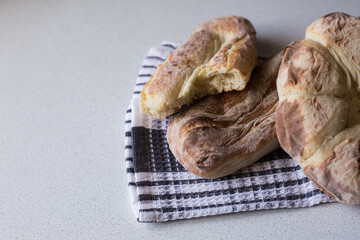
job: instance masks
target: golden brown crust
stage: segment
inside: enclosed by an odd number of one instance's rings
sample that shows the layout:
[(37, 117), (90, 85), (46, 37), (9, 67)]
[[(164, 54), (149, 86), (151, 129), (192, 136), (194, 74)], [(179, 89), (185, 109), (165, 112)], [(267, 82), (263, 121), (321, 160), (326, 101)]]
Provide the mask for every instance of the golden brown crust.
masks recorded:
[(150, 79), (145, 85), (140, 95), (140, 109), (145, 113), (156, 118), (162, 118), (170, 115), (176, 112), (184, 105), (188, 105), (195, 99), (225, 91), (240, 90), (244, 88), (250, 77), (251, 72), (256, 63), (257, 58), (256, 53), (256, 45), (255, 30), (249, 21), (240, 17), (231, 16), (213, 20), (200, 25), (196, 28), (194, 32), (186, 42), (180, 45), (156, 71)]
[(297, 156), (302, 155), (305, 143), (305, 137), (303, 136), (304, 132), (304, 117), (301, 113), (301, 105), (296, 101), (290, 102), (286, 101), (281, 102), (277, 109), (275, 117), (276, 126), (277, 130), (277, 134), (280, 144), (284, 150), (292, 156)]
[(183, 75), (182, 78), (186, 79), (186, 75), (192, 74), (187, 71), (189, 69), (194, 69), (198, 66), (202, 64), (201, 60), (205, 58), (209, 53), (210, 49), (215, 48), (214, 43), (217, 37), (210, 32), (204, 30), (200, 30), (191, 35), (187, 42), (177, 48), (173, 53), (169, 55), (167, 60), (157, 68), (157, 70), (146, 84), (143, 89), (142, 94), (146, 93), (151, 95), (156, 94), (160, 91), (163, 91), (170, 87), (171, 88), (175, 88), (178, 86), (174, 85), (174, 79), (179, 78), (179, 75)]
[(315, 35), (319, 35), (318, 39), (322, 38), (321, 42), (328, 48), (332, 48), (331, 44), (342, 49), (346, 54), (349, 59), (355, 62), (355, 64), (360, 65), (360, 58), (358, 54), (360, 43), (360, 31), (359, 26), (360, 22), (360, 18), (356, 17), (344, 13), (338, 12), (334, 12), (326, 15), (318, 19), (311, 24), (306, 29), (307, 38), (311, 38)]
[(327, 49), (323, 49), (322, 45), (310, 40), (305, 40), (300, 42), (294, 42), (287, 46), (285, 50), (279, 73), (278, 81), (277, 85), (280, 98), (284, 95), (291, 95), (302, 94), (315, 96), (324, 95), (332, 96), (338, 98), (342, 98), (349, 93), (344, 79), (345, 75)]
[[(253, 42), (256, 33), (251, 23), (246, 18), (232, 16), (225, 18), (221, 18), (199, 25), (195, 31), (204, 31), (209, 32), (216, 36), (224, 44), (208, 64), (210, 66), (226, 66), (226, 68), (237, 68), (247, 76), (249, 76), (256, 63), (256, 48), (254, 53), (252, 48), (256, 47), (256, 43)], [(231, 36), (228, 41), (225, 40), (226, 36)]]
[(274, 113), (278, 100), (276, 88), (276, 79), (278, 70), (281, 60), (280, 54), (275, 57), (254, 70), (250, 82), (244, 90), (239, 92), (235, 91), (219, 94), (214, 96), (210, 96), (200, 101), (188, 109), (173, 116), (168, 126), (167, 137), (170, 149), (180, 163), (187, 169), (194, 174), (202, 177), (213, 178), (224, 176), (232, 173), (242, 167), (247, 166), (278, 147), (275, 128), (275, 118)]
[(336, 200), (349, 204), (360, 204), (360, 151), (359, 147), (360, 131), (360, 101), (359, 86), (360, 76), (359, 72), (360, 66), (358, 61), (360, 54), (360, 19), (341, 13), (333, 13), (320, 18), (310, 25), (306, 31), (306, 39), (300, 42), (294, 42), (285, 49), (277, 81), (277, 86), (279, 94), (279, 104), (276, 110), (276, 129), (280, 144), (300, 165), (303, 169), (305, 174), (321, 189)]
[[(360, 190), (360, 137), (354, 140), (351, 140), (345, 145), (336, 146), (331, 154), (320, 163), (316, 165), (311, 165), (304, 167), (304, 173), (321, 187), (329, 195), (339, 201), (352, 203), (353, 204), (360, 204), (360, 200), (359, 196)], [(339, 176), (339, 172), (341, 172), (341, 179)]]

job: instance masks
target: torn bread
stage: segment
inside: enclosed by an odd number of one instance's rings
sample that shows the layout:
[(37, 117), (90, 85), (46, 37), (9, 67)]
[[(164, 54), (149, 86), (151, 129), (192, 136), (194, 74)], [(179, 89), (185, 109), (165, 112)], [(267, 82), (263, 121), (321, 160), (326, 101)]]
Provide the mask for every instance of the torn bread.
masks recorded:
[(179, 46), (167, 59), (164, 63), (160, 65), (150, 79), (142, 89), (139, 102), (141, 111), (155, 118), (164, 118), (178, 111), (182, 106), (191, 104), (193, 100), (199, 99), (207, 95), (213, 95), (222, 92), (227, 92), (233, 90), (242, 90), (246, 85), (250, 77), (251, 72), (256, 63), (257, 57), (255, 30), (251, 24), (246, 18), (232, 16), (217, 19), (204, 23), (198, 26), (188, 40)]

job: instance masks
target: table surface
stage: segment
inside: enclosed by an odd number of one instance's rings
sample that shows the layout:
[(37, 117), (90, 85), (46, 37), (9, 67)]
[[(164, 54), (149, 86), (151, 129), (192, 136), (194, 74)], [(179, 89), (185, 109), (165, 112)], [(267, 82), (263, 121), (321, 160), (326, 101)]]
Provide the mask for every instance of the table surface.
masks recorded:
[(356, 16), (360, 16), (359, 1), (200, 1), (196, 0), (186, 1), (10, 1), (2, 0), (0, 4), (0, 207), (0, 239), (191, 239), (258, 239), (262, 238), (279, 239), (360, 239), (360, 207), (343, 205), (339, 203), (324, 204), (309, 208), (295, 209), (266, 210), (152, 224), (138, 223), (131, 208), (124, 161), (124, 118), (138, 71), (144, 57), (150, 47), (159, 45), (163, 40), (181, 42), (187, 38), (197, 24), (210, 19), (231, 14), (247, 17), (252, 23), (257, 31), (259, 50), (263, 55), (270, 56), (282, 50), (286, 44), (303, 38), (305, 27), (318, 17), (333, 11), (343, 11)]

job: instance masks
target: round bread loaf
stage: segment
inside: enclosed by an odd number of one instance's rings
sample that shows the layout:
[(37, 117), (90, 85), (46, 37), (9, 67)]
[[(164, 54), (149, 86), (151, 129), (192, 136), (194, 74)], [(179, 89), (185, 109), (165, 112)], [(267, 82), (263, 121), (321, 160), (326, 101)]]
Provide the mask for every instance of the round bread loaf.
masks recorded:
[(276, 110), (276, 130), (281, 147), (298, 162), (308, 177), (321, 189), (336, 200), (349, 204), (360, 204), (360, 94), (359, 90), (360, 76), (360, 19), (343, 13), (332, 13), (318, 19), (307, 28), (305, 40), (292, 43), (285, 49), (277, 81), (277, 87), (279, 95), (279, 104)]
[(251, 72), (255, 65), (257, 60), (255, 30), (249, 21), (240, 17), (231, 16), (217, 19), (204, 23), (198, 26), (188, 40), (177, 48), (167, 59), (164, 63), (160, 65), (150, 79), (143, 88), (140, 95), (140, 107), (141, 111), (155, 118), (164, 118), (176, 112), (184, 105), (190, 104), (193, 100), (202, 98), (207, 95), (213, 95), (224, 91), (241, 90), (245, 87), (250, 77)]
[(170, 149), (178, 161), (189, 171), (198, 176), (208, 178), (215, 178), (227, 175), (253, 163), (268, 153), (279, 147), (275, 129), (275, 109), (278, 102), (278, 97), (276, 89), (276, 80), (281, 58), (281, 54), (255, 68), (250, 81), (243, 91), (234, 91), (204, 98), (186, 110), (175, 114), (170, 121), (167, 130), (167, 138)]

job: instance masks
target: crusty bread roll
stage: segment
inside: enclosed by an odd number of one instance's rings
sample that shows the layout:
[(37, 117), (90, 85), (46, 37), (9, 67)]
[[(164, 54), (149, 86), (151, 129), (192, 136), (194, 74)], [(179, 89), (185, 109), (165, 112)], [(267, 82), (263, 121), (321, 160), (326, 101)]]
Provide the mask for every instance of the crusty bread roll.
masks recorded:
[(240, 90), (244, 88), (250, 77), (251, 72), (255, 65), (257, 60), (255, 30), (249, 21), (240, 17), (231, 16), (217, 19), (207, 22), (198, 26), (188, 40), (177, 48), (167, 59), (164, 63), (160, 65), (150, 79), (142, 89), (140, 97), (140, 107), (141, 111), (155, 118), (164, 118), (176, 112), (184, 105), (190, 104), (193, 100), (225, 91)]
[(278, 102), (278, 97), (276, 89), (276, 79), (281, 60), (281, 54), (255, 68), (250, 81), (243, 91), (234, 91), (204, 98), (188, 109), (174, 115), (168, 124), (167, 137), (170, 149), (179, 162), (188, 170), (194, 174), (206, 178), (214, 178), (224, 176), (232, 173), (243, 167), (247, 166), (279, 147), (275, 130), (275, 109)]
[(300, 165), (303, 169), (305, 174), (321, 189), (336, 200), (349, 204), (360, 204), (360, 95), (359, 91), (360, 71), (360, 19), (343, 13), (332, 13), (318, 19), (307, 28), (305, 40), (290, 44), (285, 50), (277, 81), (277, 86), (279, 94), (279, 104), (276, 110), (276, 129), (279, 141), (283, 149), (291, 155)]

